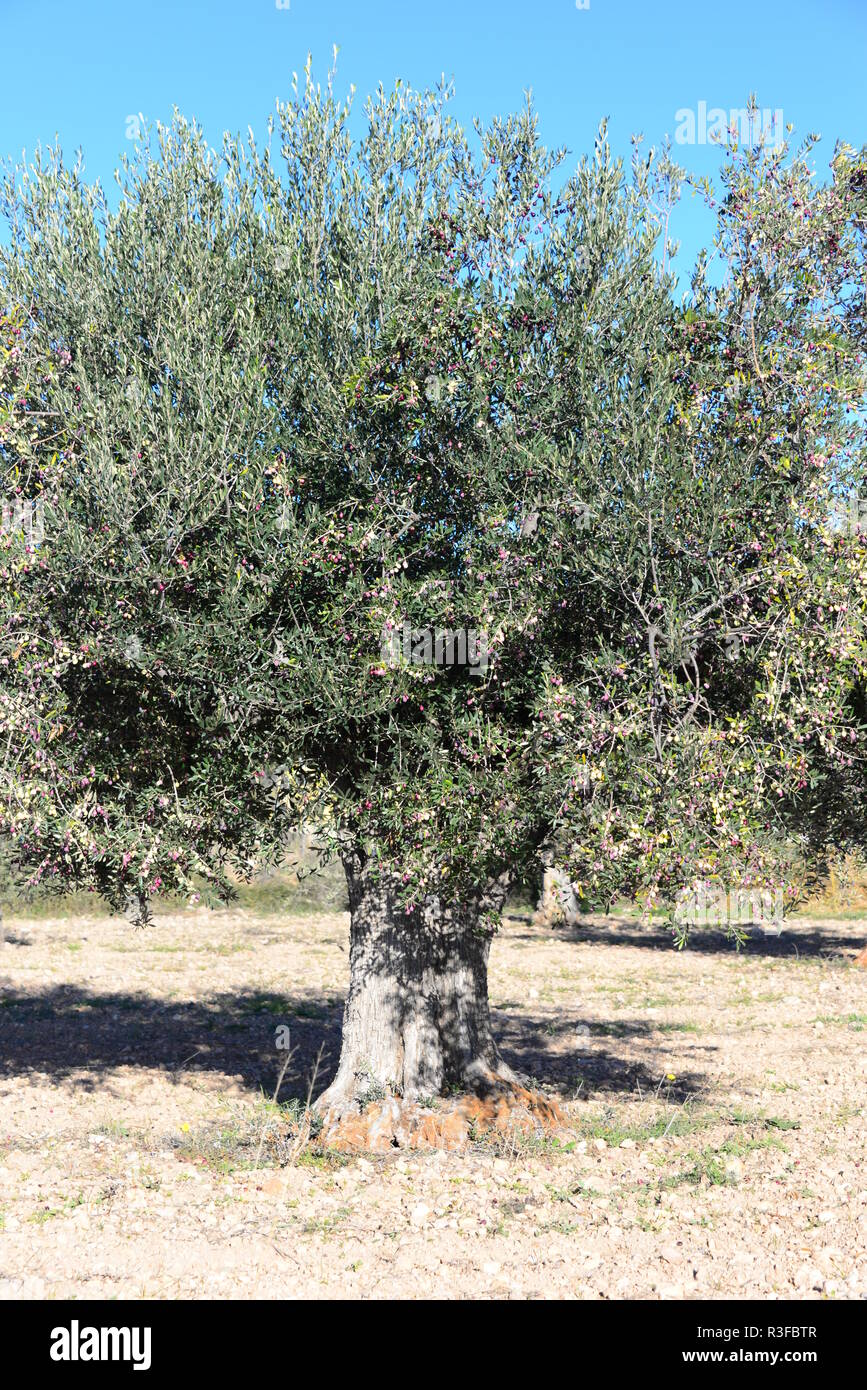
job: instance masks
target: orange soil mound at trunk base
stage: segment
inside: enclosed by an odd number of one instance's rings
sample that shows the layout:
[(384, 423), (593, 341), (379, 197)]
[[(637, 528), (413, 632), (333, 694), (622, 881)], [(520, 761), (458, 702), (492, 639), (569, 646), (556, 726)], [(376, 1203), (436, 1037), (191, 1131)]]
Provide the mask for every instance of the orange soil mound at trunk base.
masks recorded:
[(867, 968), (867, 945), (855, 956), (854, 961), (855, 965), (865, 968)]
[(475, 1137), (494, 1132), (505, 1137), (575, 1137), (566, 1129), (566, 1121), (557, 1103), (518, 1085), (504, 1085), (483, 1099), (472, 1095), (444, 1101), (435, 1109), (391, 1097), (368, 1105), (363, 1111), (333, 1118), (326, 1114), (317, 1142), (324, 1148), (345, 1152), (360, 1151), (385, 1152), (400, 1148), (461, 1150)]

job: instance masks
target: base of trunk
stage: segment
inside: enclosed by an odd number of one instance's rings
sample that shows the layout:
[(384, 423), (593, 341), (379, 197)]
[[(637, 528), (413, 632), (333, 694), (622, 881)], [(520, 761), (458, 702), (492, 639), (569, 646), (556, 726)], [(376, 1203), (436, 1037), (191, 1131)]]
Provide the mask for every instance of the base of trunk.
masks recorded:
[(867, 969), (867, 945), (854, 957), (854, 964)]
[(505, 1146), (516, 1146), (528, 1138), (557, 1137), (567, 1141), (574, 1138), (557, 1103), (514, 1083), (497, 1081), (485, 1098), (469, 1095), (429, 1105), (422, 1105), (390, 1096), (358, 1110), (343, 1112), (327, 1110), (317, 1142), (321, 1147), (342, 1152), (388, 1152), (398, 1149), (429, 1149), (462, 1150), (478, 1140), (499, 1141)]

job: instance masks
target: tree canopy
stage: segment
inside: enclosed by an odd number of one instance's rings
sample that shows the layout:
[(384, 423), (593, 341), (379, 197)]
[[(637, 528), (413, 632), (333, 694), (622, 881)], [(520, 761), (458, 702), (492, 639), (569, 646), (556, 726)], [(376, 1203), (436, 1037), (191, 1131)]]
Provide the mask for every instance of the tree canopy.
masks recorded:
[[(0, 442), (4, 494), (40, 502), (44, 539), (7, 526), (0, 541), (0, 729), (7, 747), (0, 827), (36, 880), (95, 887), (116, 903), (215, 885), (276, 855), (289, 826), (315, 825), (329, 850), (368, 866), (419, 930), (432, 901), (497, 913), (496, 892), (555, 853), (592, 906), (626, 893), (671, 903), (688, 884), (710, 878), (797, 888), (793, 862), (820, 864), (829, 848), (863, 841), (864, 529), (829, 519), (863, 487), (865, 156), (838, 146), (826, 182), (815, 181), (813, 144), (727, 148), (719, 188), (693, 186), (717, 216), (715, 244), (678, 295), (668, 225), (687, 176), (636, 139), (630, 165), (613, 157), (605, 127), (572, 173), (540, 144), (532, 107), (467, 135), (452, 120), (443, 93), (380, 92), (367, 103), (364, 134), (352, 136), (351, 107), (307, 75), (289, 102), (279, 105), (264, 145), (227, 138), (219, 155), (179, 116), (119, 172), (117, 207), (56, 149), (7, 177), (3, 200), (11, 238), (0, 254), (4, 318)], [(414, 659), (435, 632), (479, 636), (483, 662)]]

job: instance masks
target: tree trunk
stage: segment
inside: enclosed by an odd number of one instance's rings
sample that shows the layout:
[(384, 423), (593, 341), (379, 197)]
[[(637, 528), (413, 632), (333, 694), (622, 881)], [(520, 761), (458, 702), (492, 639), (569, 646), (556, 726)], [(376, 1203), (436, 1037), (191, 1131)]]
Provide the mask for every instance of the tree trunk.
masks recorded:
[(542, 894), (536, 909), (536, 922), (548, 926), (573, 926), (580, 922), (577, 893), (567, 874), (559, 868), (550, 865), (544, 869)]
[(131, 889), (126, 896), (124, 914), (128, 921), (135, 927), (144, 927), (150, 925), (152, 917), (149, 901), (146, 894)]
[(400, 905), (393, 884), (375, 881), (367, 865), (355, 857), (344, 859), (351, 913), (350, 984), (345, 1008), (342, 1049), (337, 1077), (317, 1102), (317, 1109), (339, 1114), (391, 1094), (411, 1102), (438, 1095), (453, 1087), (483, 1095), (515, 1077), (499, 1057), (491, 1032), (487, 988), (487, 968), (492, 929), (482, 920), (485, 907), (501, 908), (506, 888), (497, 884), (473, 902), (447, 906), (434, 896), (408, 914)]

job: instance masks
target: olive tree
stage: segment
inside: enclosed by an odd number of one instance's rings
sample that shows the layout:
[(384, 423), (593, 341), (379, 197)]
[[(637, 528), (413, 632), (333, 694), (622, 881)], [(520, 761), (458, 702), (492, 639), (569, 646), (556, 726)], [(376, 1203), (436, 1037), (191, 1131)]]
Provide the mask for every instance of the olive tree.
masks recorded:
[(593, 907), (626, 893), (664, 902), (705, 876), (784, 877), (786, 841), (817, 862), (831, 830), (858, 835), (839, 789), (856, 791), (864, 652), (860, 538), (827, 525), (835, 494), (860, 482), (863, 372), (853, 287), (862, 273), (855, 152), (838, 151), (831, 184), (810, 185), (809, 150), (733, 153), (718, 211), (721, 284), (700, 263), (687, 295), (676, 296), (665, 230), (684, 175), (636, 141), (630, 166), (612, 157), (604, 127), (572, 173), (540, 144), (532, 108), (466, 135), (452, 120), (442, 93), (378, 92), (356, 137), (352, 109), (306, 75), (259, 144), (226, 138), (220, 156), (180, 117), (120, 171), (116, 205), (53, 150), (7, 180), (8, 248), (0, 248), (0, 286), (23, 311), (27, 390), (5, 396), (17, 432), (0, 441), (5, 477), (44, 499), (44, 538), (37, 548), (10, 539), (0, 567), (0, 655), (10, 694), (0, 731), (16, 745), (17, 773), (5, 775), (2, 828), (39, 881), (90, 885), (142, 916), (155, 893), (230, 891), (228, 875), (277, 856), (288, 829), (305, 823), (345, 866), (351, 910), (350, 982), (339, 1071), (320, 1103), (342, 1111), (375, 1087), (412, 1100), (455, 1086), (482, 1092), (511, 1081), (492, 1036), (486, 988), (489, 946), (509, 888), (557, 854)]

